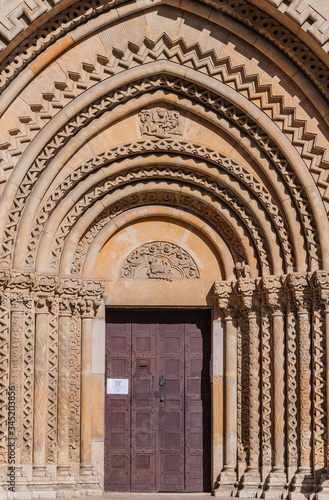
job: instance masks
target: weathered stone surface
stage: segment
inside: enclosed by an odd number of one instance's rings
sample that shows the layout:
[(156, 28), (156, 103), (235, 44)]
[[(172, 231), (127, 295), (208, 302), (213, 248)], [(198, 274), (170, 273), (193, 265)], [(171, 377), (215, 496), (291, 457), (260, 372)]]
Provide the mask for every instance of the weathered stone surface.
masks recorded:
[(329, 182), (328, 178), (329, 108), (329, 11), (324, 2), (269, 0), (208, 0), (82, 1), (11, 0), (0, 6), (0, 385), (0, 498), (23, 498), (100, 495), (103, 485), (104, 447), (105, 307), (209, 307), (213, 310), (212, 351), (212, 483), (215, 496), (325, 499), (329, 489), (329, 371)]

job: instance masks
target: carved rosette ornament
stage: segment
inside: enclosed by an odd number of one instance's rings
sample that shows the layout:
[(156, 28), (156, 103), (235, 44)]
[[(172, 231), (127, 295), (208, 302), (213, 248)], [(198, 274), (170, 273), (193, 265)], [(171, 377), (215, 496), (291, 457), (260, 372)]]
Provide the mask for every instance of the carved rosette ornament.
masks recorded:
[(120, 275), (121, 279), (150, 279), (171, 281), (179, 279), (200, 279), (200, 274), (197, 265), (190, 255), (183, 249), (177, 245), (168, 242), (160, 241), (150, 242), (137, 248), (128, 256), (123, 265)]

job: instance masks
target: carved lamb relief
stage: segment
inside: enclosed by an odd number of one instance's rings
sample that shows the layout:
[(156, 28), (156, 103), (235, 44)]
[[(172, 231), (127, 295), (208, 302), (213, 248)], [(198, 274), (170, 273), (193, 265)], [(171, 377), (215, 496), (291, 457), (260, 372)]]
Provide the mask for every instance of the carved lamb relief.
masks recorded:
[(171, 281), (179, 279), (201, 279), (197, 265), (189, 254), (179, 246), (167, 242), (159, 241), (145, 244), (137, 248), (128, 256), (123, 265), (120, 276), (123, 279), (157, 279)]

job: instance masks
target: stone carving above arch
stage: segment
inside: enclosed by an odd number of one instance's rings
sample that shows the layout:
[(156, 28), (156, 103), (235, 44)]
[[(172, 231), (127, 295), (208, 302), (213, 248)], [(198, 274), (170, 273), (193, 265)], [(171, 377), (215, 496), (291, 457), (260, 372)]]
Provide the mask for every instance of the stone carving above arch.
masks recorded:
[(155, 241), (145, 244), (135, 249), (126, 259), (122, 267), (120, 275), (120, 279), (153, 279), (171, 281), (179, 279), (200, 279), (200, 275), (198, 267), (193, 259), (188, 253), (178, 245), (163, 241)]

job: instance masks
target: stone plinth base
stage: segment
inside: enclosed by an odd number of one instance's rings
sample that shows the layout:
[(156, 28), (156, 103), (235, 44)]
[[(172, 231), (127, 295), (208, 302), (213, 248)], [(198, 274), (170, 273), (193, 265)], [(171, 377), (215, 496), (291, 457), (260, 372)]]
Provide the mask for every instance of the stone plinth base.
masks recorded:
[(241, 489), (238, 490), (237, 496), (241, 498), (260, 498), (262, 493), (261, 484), (261, 477), (259, 469), (250, 467), (245, 472), (241, 480), (240, 487)]
[(301, 500), (310, 499), (314, 498), (314, 479), (313, 475), (310, 471), (306, 471), (300, 470), (294, 477), (292, 481), (292, 490), (289, 494), (289, 500)]
[(276, 500), (288, 498), (287, 481), (286, 473), (280, 467), (280, 470), (275, 470), (271, 471), (266, 481), (265, 487), (265, 491), (263, 493), (263, 498)]
[(220, 477), (218, 482), (219, 486), (214, 492), (215, 496), (223, 497), (228, 496), (236, 496), (237, 488), (237, 478), (236, 471), (232, 468), (227, 468), (221, 472)]

